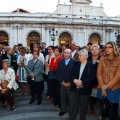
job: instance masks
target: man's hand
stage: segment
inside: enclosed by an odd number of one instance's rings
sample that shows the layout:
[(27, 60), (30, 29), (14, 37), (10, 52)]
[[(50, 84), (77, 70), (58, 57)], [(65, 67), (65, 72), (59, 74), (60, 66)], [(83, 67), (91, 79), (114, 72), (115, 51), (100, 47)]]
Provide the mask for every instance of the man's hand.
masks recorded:
[(34, 78), (35, 78), (34, 74), (30, 74), (31, 77)]
[(67, 83), (67, 87), (70, 87), (72, 85), (69, 83)]
[(70, 83), (65, 83), (65, 82), (61, 85), (64, 87), (70, 87)]

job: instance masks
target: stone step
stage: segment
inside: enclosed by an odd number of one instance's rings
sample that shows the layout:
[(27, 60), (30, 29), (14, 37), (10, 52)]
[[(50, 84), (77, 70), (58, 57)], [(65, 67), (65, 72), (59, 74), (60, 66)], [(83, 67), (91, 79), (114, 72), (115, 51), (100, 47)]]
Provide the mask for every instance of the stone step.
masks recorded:
[[(17, 106), (16, 109), (13, 111), (8, 110), (10, 109), (9, 105), (8, 104), (7, 108), (0, 108), (0, 120), (67, 120), (69, 115), (68, 114), (67, 112), (63, 117), (59, 117), (59, 115), (58, 117), (59, 111), (57, 111), (57, 107), (53, 108), (52, 108), (51, 104), (52, 106), (52, 99), (50, 100), (46, 100), (46, 91), (43, 92), (43, 98), (42, 103), (41, 105), (37, 105), (37, 101), (36, 100), (33, 104), (29, 104), (29, 103), (31, 96), (20, 96), (20, 90), (18, 89), (15, 93), (15, 98), (14, 96), (16, 103)], [(97, 120), (99, 116), (99, 110), (97, 109), (98, 107), (96, 108), (97, 114), (95, 115), (91, 115), (89, 111), (88, 112), (87, 116), (87, 120)], [(77, 120), (79, 120), (79, 115), (78, 113)]]

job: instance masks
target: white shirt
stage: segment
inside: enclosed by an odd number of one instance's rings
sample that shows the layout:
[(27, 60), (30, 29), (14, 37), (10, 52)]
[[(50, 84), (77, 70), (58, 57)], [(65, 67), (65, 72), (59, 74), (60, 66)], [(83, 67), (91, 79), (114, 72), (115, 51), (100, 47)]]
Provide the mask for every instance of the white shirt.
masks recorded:
[(86, 63), (83, 64), (81, 63), (79, 76), (79, 80), (80, 80), (84, 69), (86, 65)]
[(72, 58), (73, 58), (76, 52), (76, 50), (72, 52)]
[(19, 55), (18, 58), (17, 63), (19, 64), (24, 63), (25, 65), (25, 67), (28, 63), (29, 59), (27, 54), (24, 55), (26, 56), (23, 56)]
[[(49, 61), (49, 65), (50, 63), (52, 58), (56, 56), (54, 56), (54, 53), (53, 53), (50, 58), (49, 57), (49, 55), (46, 55), (45, 63), (46, 62), (48, 62), (48, 59)], [(48, 75), (49, 69), (49, 67), (45, 67), (45, 74)]]

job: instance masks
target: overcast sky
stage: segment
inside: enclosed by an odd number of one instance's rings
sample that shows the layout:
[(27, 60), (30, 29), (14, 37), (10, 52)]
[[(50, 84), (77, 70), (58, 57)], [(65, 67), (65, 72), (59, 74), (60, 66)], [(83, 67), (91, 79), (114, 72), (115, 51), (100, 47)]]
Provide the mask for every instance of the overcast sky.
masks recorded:
[[(30, 12), (53, 12), (55, 11), (58, 0), (0, 0), (0, 12), (10, 12), (16, 9), (17, 8), (21, 8), (26, 10)], [(100, 3), (103, 3), (104, 10), (107, 15), (110, 16), (115, 16), (120, 15), (120, 0), (92, 0), (92, 4), (90, 5), (95, 6), (100, 6)], [(60, 3), (72, 4), (69, 1), (71, 0), (60, 0)]]

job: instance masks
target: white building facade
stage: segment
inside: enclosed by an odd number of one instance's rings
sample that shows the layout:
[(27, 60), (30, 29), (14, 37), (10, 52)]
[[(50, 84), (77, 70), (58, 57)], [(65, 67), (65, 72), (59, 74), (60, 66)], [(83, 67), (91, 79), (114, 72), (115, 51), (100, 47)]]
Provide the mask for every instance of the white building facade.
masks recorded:
[[(91, 42), (99, 44), (104, 44), (109, 41), (115, 41), (119, 42), (120, 38), (119, 32), (120, 30), (120, 18), (118, 17), (108, 17), (104, 12), (102, 5), (100, 7), (96, 7), (90, 6), (91, 1), (89, 0), (71, 0), (71, 5), (64, 4), (60, 4), (60, 0), (58, 0), (57, 8), (55, 12), (51, 13), (32, 13), (22, 12), (18, 9), (16, 12), (6, 13), (0, 13), (0, 41), (8, 41), (9, 45), (12, 47), (17, 44), (21, 43), (25, 46), (29, 45), (30, 47), (33, 43), (38, 42), (44, 42), (48, 45), (46, 46), (53, 45), (53, 41), (51, 40), (51, 36), (49, 35), (50, 31), (53, 32), (53, 28), (56, 36), (55, 39), (54, 44), (55, 45), (67, 44), (69, 47), (72, 42), (76, 42), (78, 46), (83, 46), (87, 44), (89, 42)], [(57, 35), (56, 35), (56, 31), (57, 31)]]

